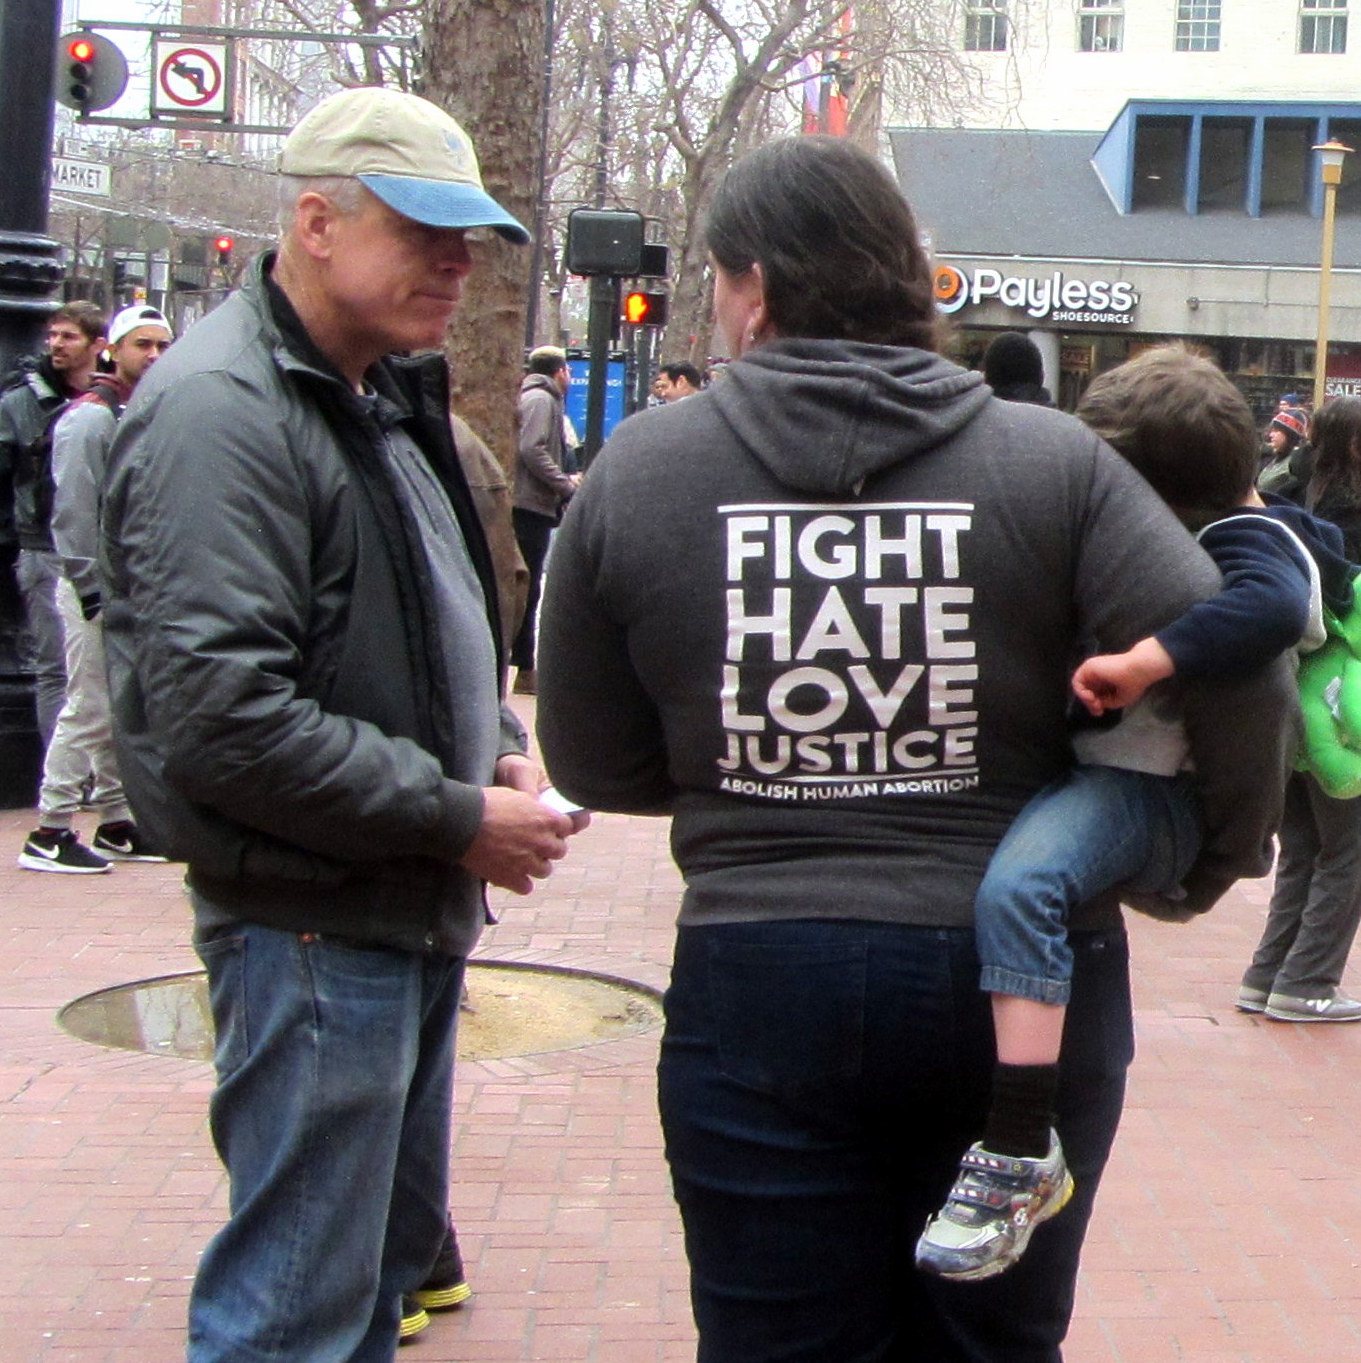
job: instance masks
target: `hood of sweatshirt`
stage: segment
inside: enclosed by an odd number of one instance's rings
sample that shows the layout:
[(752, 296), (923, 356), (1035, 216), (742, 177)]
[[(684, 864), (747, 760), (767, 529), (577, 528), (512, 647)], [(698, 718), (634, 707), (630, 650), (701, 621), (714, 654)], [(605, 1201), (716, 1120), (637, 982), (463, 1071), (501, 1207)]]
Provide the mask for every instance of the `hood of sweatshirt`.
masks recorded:
[(555, 380), (550, 377), (536, 373), (532, 373), (525, 376), (522, 380), (520, 390), (522, 396), (528, 392), (539, 390), (547, 392), (556, 400), (561, 400), (563, 395)]
[(737, 440), (783, 485), (808, 494), (856, 496), (870, 476), (938, 446), (970, 422), (991, 398), (981, 374), (961, 368), (929, 351), (837, 340), (783, 339), (763, 345), (731, 364), (711, 391), (715, 405)]

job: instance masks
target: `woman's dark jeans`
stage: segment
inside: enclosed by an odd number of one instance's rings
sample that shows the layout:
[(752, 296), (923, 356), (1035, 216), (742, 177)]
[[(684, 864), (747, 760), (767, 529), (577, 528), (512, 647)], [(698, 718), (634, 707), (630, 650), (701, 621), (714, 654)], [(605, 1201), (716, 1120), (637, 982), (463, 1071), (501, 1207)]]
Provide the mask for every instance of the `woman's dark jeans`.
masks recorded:
[(683, 1218), (703, 1363), (1057, 1363), (1071, 1312), (1079, 1253), (1097, 1186), (1117, 1128), (1133, 1041), (1124, 931), (1073, 933), (1074, 973), (1062, 1056), (1059, 1130), (1078, 1190), (1068, 1207), (1038, 1230), (1019, 1265), (982, 1283), (952, 1283), (917, 1272), (912, 1252), (926, 1219), (942, 1205), (966, 1148), (982, 1134), (995, 1054), (988, 997), (978, 989), (979, 966), (971, 931), (836, 921), (801, 920), (681, 928), (666, 1005), (667, 1024), (659, 1064), (660, 1107), (674, 1187)]

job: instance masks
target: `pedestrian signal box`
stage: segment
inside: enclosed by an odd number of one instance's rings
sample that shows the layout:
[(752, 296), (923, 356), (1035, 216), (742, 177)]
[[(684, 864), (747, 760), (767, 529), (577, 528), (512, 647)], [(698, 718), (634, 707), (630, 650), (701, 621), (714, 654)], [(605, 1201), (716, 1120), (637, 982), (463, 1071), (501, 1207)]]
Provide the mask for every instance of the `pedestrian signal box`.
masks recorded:
[(630, 278), (639, 275), (644, 248), (644, 219), (637, 211), (577, 208), (568, 215), (567, 268), (569, 273), (580, 276), (612, 276)]

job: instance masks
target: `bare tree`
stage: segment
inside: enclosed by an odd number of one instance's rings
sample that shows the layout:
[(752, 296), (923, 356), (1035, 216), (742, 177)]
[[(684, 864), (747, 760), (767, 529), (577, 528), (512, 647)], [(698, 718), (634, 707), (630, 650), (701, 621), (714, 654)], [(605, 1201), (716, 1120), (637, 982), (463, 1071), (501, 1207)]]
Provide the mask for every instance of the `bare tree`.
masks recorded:
[[(544, 47), (544, 10), (539, 0), (427, 0), (423, 29), (426, 64), (421, 93), (460, 119), (477, 146), (486, 190), (523, 223), (533, 223), (542, 86), (539, 77)], [(480, 266), (466, 282), (462, 303), (452, 325), (448, 347), (455, 374), (457, 410), (486, 441), (505, 468), (512, 467), (516, 445), (515, 423), (529, 281), (529, 252), (490, 233), (477, 246)]]
[(702, 228), (718, 182), (736, 155), (767, 138), (802, 127), (805, 86), (833, 68), (850, 104), (850, 136), (877, 152), (884, 105), (922, 122), (949, 118), (978, 96), (978, 79), (958, 52), (959, 0), (872, 0), (849, 9), (844, 0), (689, 0), (667, 12), (634, 0), (566, 0), (557, 27), (553, 131), (550, 135), (551, 198), (560, 211), (555, 228), (571, 204), (589, 202), (603, 179), (611, 205), (637, 208), (664, 221), (673, 256), (673, 291), (665, 354), (703, 362), (709, 352), (709, 285)]

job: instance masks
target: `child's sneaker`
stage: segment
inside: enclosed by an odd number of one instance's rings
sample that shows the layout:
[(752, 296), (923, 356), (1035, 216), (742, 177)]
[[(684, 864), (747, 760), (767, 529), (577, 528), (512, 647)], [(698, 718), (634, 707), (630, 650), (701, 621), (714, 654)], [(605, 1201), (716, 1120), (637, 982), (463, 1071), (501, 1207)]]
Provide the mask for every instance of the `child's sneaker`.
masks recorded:
[(17, 861), (19, 867), (35, 871), (88, 874), (108, 872), (111, 868), (108, 859), (95, 853), (81, 843), (75, 831), (69, 828), (55, 829), (39, 828), (28, 835)]
[(1057, 1134), (1051, 1131), (1049, 1155), (1043, 1159), (997, 1155), (976, 1142), (962, 1159), (960, 1173), (942, 1210), (929, 1222), (916, 1247), (916, 1262), (922, 1269), (955, 1280), (980, 1280), (999, 1274), (1016, 1262), (1025, 1251), (1034, 1226), (1058, 1213), (1072, 1196), (1073, 1185)]

